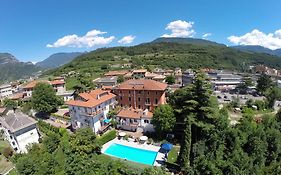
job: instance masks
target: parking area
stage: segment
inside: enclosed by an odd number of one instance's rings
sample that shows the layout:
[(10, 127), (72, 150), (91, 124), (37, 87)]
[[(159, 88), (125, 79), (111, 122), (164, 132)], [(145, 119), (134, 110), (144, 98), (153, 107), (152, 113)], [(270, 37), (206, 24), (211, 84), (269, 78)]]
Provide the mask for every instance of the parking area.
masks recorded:
[(243, 95), (239, 94), (232, 94), (225, 92), (218, 91), (214, 91), (214, 94), (217, 98), (219, 103), (228, 103), (232, 101), (233, 99), (238, 98), (240, 103), (243, 104), (245, 104), (247, 100), (252, 99), (253, 101), (260, 100), (264, 100), (265, 97), (263, 96), (257, 96), (257, 95), (255, 96), (248, 94)]

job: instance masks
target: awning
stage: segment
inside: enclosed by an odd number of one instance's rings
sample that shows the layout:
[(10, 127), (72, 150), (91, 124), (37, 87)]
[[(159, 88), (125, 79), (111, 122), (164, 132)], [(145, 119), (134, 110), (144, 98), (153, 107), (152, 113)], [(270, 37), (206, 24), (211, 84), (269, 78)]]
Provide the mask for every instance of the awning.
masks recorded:
[(167, 151), (170, 151), (173, 147), (174, 146), (170, 143), (166, 143), (162, 144), (161, 148)]

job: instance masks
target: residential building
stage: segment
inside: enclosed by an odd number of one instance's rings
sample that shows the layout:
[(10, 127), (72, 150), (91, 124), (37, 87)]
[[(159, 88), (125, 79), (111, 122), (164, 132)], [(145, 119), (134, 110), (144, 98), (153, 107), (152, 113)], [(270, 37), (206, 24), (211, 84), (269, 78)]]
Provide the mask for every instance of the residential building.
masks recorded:
[(8, 140), (12, 148), (18, 153), (23, 153), (27, 152), (27, 146), (34, 143), (39, 143), (39, 134), (36, 125), (36, 120), (20, 112), (9, 111), (6, 115), (0, 117), (0, 128), (3, 130), (7, 140)]
[(25, 99), (26, 98), (30, 98), (32, 95), (33, 90), (36, 85), (40, 82), (46, 83), (51, 84), (56, 93), (56, 95), (60, 96), (65, 100), (63, 101), (68, 101), (72, 99), (73, 99), (73, 95), (74, 91), (66, 91), (66, 88), (64, 78), (60, 77), (58, 77), (51, 81), (41, 80), (36, 80), (29, 82), (24, 86), (22, 87)]
[(143, 128), (141, 129), (145, 132), (153, 132), (154, 130), (154, 128), (151, 122), (153, 115), (153, 113), (149, 112), (147, 109), (145, 110), (129, 108), (123, 108), (123, 109), (119, 111), (119, 112), (116, 116), (117, 123), (118, 123), (117, 127), (120, 129), (122, 129), (132, 131), (137, 131), (138, 128)]
[(114, 76), (110, 77), (98, 78), (93, 81), (97, 86), (99, 88), (103, 87), (104, 86), (114, 86), (118, 83), (117, 82), (118, 77), (117, 76)]
[(155, 107), (156, 107), (161, 104), (165, 104), (166, 102), (165, 91), (167, 88), (167, 84), (159, 82), (153, 80), (139, 79), (133, 79), (124, 82), (114, 88), (113, 89), (113, 93), (114, 93), (118, 96), (117, 100), (119, 105), (122, 107), (131, 107), (134, 109), (141, 109), (143, 110), (148, 109), (149, 111), (153, 111)]
[(13, 94), (12, 90), (12, 86), (9, 84), (4, 84), (0, 86), (0, 98), (5, 98), (11, 96)]
[(109, 110), (114, 108), (116, 104), (116, 95), (113, 94), (108, 91), (105, 91), (100, 89), (96, 89), (91, 91), (87, 93), (80, 93), (76, 99), (75, 100), (71, 100), (65, 103), (69, 106), (69, 115), (70, 113), (72, 127), (74, 130), (83, 127), (91, 127), (95, 133), (97, 133), (101, 132), (104, 128), (108, 126), (105, 121), (107, 119), (107, 115), (109, 111)]
[(192, 83), (195, 75), (193, 71), (191, 70), (187, 70), (183, 72), (182, 75), (182, 86), (186, 86)]
[(116, 76), (123, 76), (129, 72), (128, 70), (121, 70), (117, 71), (110, 71), (107, 73), (105, 73), (105, 76), (109, 77)]
[(133, 70), (132, 75), (133, 77), (137, 79), (142, 78), (144, 78), (147, 71), (146, 69), (139, 69), (137, 70)]

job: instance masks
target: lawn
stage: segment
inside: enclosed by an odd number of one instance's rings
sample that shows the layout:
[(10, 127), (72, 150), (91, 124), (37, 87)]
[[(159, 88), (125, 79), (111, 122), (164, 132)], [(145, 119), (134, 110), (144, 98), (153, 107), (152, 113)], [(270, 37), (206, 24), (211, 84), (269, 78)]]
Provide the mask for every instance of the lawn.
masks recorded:
[(101, 159), (102, 159), (106, 162), (110, 161), (111, 160), (119, 161), (124, 163), (129, 167), (134, 167), (137, 171), (141, 172), (146, 168), (152, 167), (151, 166), (143, 164), (137, 163), (130, 161), (121, 159), (114, 157), (109, 156), (104, 154), (100, 154), (102, 155), (99, 155)]
[(9, 146), (9, 143), (5, 140), (1, 140), (1, 137), (0, 140), (0, 151), (1, 153), (4, 148)]
[(178, 155), (179, 150), (180, 152), (180, 147), (178, 146), (174, 146), (170, 152), (168, 153), (168, 157), (167, 162), (172, 163), (172, 164), (176, 163)]
[[(5, 173), (13, 167), (13, 163), (9, 161), (7, 161), (5, 157), (2, 155), (0, 155), (0, 174), (4, 174)], [(4, 140), (0, 140), (0, 151), (1, 153), (4, 148), (9, 146), (9, 143), (8, 142)]]

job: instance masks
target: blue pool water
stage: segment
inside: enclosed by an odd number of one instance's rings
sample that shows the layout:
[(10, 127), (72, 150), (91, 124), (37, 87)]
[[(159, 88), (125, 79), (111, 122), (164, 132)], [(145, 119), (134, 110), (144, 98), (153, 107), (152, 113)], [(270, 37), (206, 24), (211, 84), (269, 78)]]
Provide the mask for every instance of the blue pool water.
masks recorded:
[(113, 143), (110, 147), (108, 147), (104, 153), (108, 155), (124, 159), (135, 162), (149, 165), (153, 165), (157, 154), (157, 152), (140, 149)]

